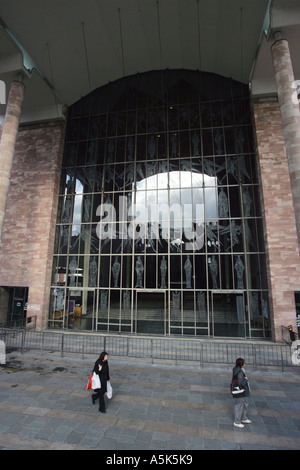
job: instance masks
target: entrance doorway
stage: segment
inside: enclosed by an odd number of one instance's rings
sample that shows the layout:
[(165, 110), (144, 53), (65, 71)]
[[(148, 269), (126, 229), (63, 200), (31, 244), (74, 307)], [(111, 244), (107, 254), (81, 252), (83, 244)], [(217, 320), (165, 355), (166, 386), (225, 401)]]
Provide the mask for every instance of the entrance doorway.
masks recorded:
[(0, 323), (5, 323), (9, 326), (14, 326), (19, 327), (23, 326), (26, 321), (27, 308), (28, 296), (28, 287), (21, 287), (15, 286), (13, 287), (0, 287)]
[(134, 327), (136, 333), (145, 334), (155, 334), (166, 335), (166, 291), (159, 291), (145, 290), (141, 291), (137, 290), (136, 295), (135, 321)]
[(212, 291), (211, 298), (211, 329), (213, 337), (245, 337), (246, 333), (245, 322), (245, 310), (244, 291), (219, 291)]
[(69, 289), (68, 296), (68, 327), (76, 329), (89, 330), (93, 331), (95, 328), (95, 289), (75, 288), (77, 289)]

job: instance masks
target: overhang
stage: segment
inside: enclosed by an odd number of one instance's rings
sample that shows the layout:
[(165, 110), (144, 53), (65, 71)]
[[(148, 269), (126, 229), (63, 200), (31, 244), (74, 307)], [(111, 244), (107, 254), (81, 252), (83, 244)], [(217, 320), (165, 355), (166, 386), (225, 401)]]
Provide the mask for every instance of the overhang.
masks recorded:
[(97, 88), (124, 76), (160, 69), (183, 69), (200, 70), (217, 74), (245, 83), (252, 82), (253, 94), (274, 93), (273, 73), (270, 52), (269, 33), (274, 28), (283, 28), (290, 42), (296, 73), (299, 77), (299, 0), (212, 0), (85, 0), (1, 0), (0, 7), (1, 28), (0, 33), (0, 79), (5, 81), (9, 89), (9, 82), (21, 70), (25, 76), (26, 96), (24, 104), (23, 121), (63, 118), (63, 105), (70, 105)]

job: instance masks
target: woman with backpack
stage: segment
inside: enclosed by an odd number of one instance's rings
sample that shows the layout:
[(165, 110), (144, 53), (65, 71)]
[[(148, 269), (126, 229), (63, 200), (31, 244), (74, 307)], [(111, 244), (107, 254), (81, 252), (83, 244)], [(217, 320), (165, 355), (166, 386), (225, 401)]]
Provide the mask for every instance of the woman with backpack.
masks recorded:
[(250, 388), (247, 376), (246, 376), (244, 368), (245, 362), (243, 358), (236, 359), (236, 364), (233, 370), (233, 381), (237, 380), (238, 386), (244, 391), (241, 393), (232, 393), (235, 399), (234, 410), (234, 426), (239, 428), (243, 428), (245, 423), (246, 425), (251, 423), (247, 416), (248, 404), (249, 406), (248, 398), (250, 395)]

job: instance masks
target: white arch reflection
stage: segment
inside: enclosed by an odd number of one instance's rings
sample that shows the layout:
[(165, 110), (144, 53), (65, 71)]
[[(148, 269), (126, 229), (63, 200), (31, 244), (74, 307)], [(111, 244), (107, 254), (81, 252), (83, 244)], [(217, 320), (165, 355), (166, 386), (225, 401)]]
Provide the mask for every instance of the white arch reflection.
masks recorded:
[[(217, 178), (205, 174), (187, 171), (172, 171), (170, 172), (160, 173), (143, 179), (135, 184), (136, 191), (135, 196), (136, 207), (147, 207), (147, 218), (148, 222), (161, 222), (165, 220), (170, 220), (170, 225), (176, 227), (176, 222), (184, 216), (188, 216), (194, 223), (203, 223), (204, 219), (216, 219), (218, 216), (218, 205)], [(153, 206), (158, 208), (159, 214), (155, 213)]]

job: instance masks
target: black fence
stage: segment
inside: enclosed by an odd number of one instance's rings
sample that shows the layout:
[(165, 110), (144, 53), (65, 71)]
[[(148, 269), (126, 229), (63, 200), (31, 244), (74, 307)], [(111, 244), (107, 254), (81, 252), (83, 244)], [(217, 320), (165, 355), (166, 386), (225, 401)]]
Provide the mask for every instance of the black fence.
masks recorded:
[(137, 358), (154, 362), (164, 360), (176, 364), (186, 361), (198, 363), (200, 367), (205, 364), (234, 364), (237, 357), (243, 357), (246, 363), (257, 368), (261, 366), (273, 366), (282, 368), (300, 365), (300, 353), (292, 344), (257, 342), (247, 342), (239, 340), (216, 340), (164, 337), (154, 337), (132, 336), (95, 333), (81, 333), (45, 330), (40, 332), (26, 329), (14, 329), (0, 328), (0, 339), (5, 342), (6, 350), (19, 349), (22, 353), (32, 349), (40, 351), (42, 356), (45, 352), (59, 352), (61, 357), (71, 354), (76, 354), (80, 357), (91, 355), (97, 356), (102, 350), (106, 350), (110, 356), (117, 356)]
[(23, 329), (30, 330), (35, 330), (36, 328), (36, 324), (37, 316), (35, 315), (36, 316), (31, 316), (22, 318), (15, 320), (8, 321), (1, 323), (0, 324), (0, 333), (2, 332), (1, 331), (6, 329), (8, 333), (10, 331), (15, 332), (13, 331)]

